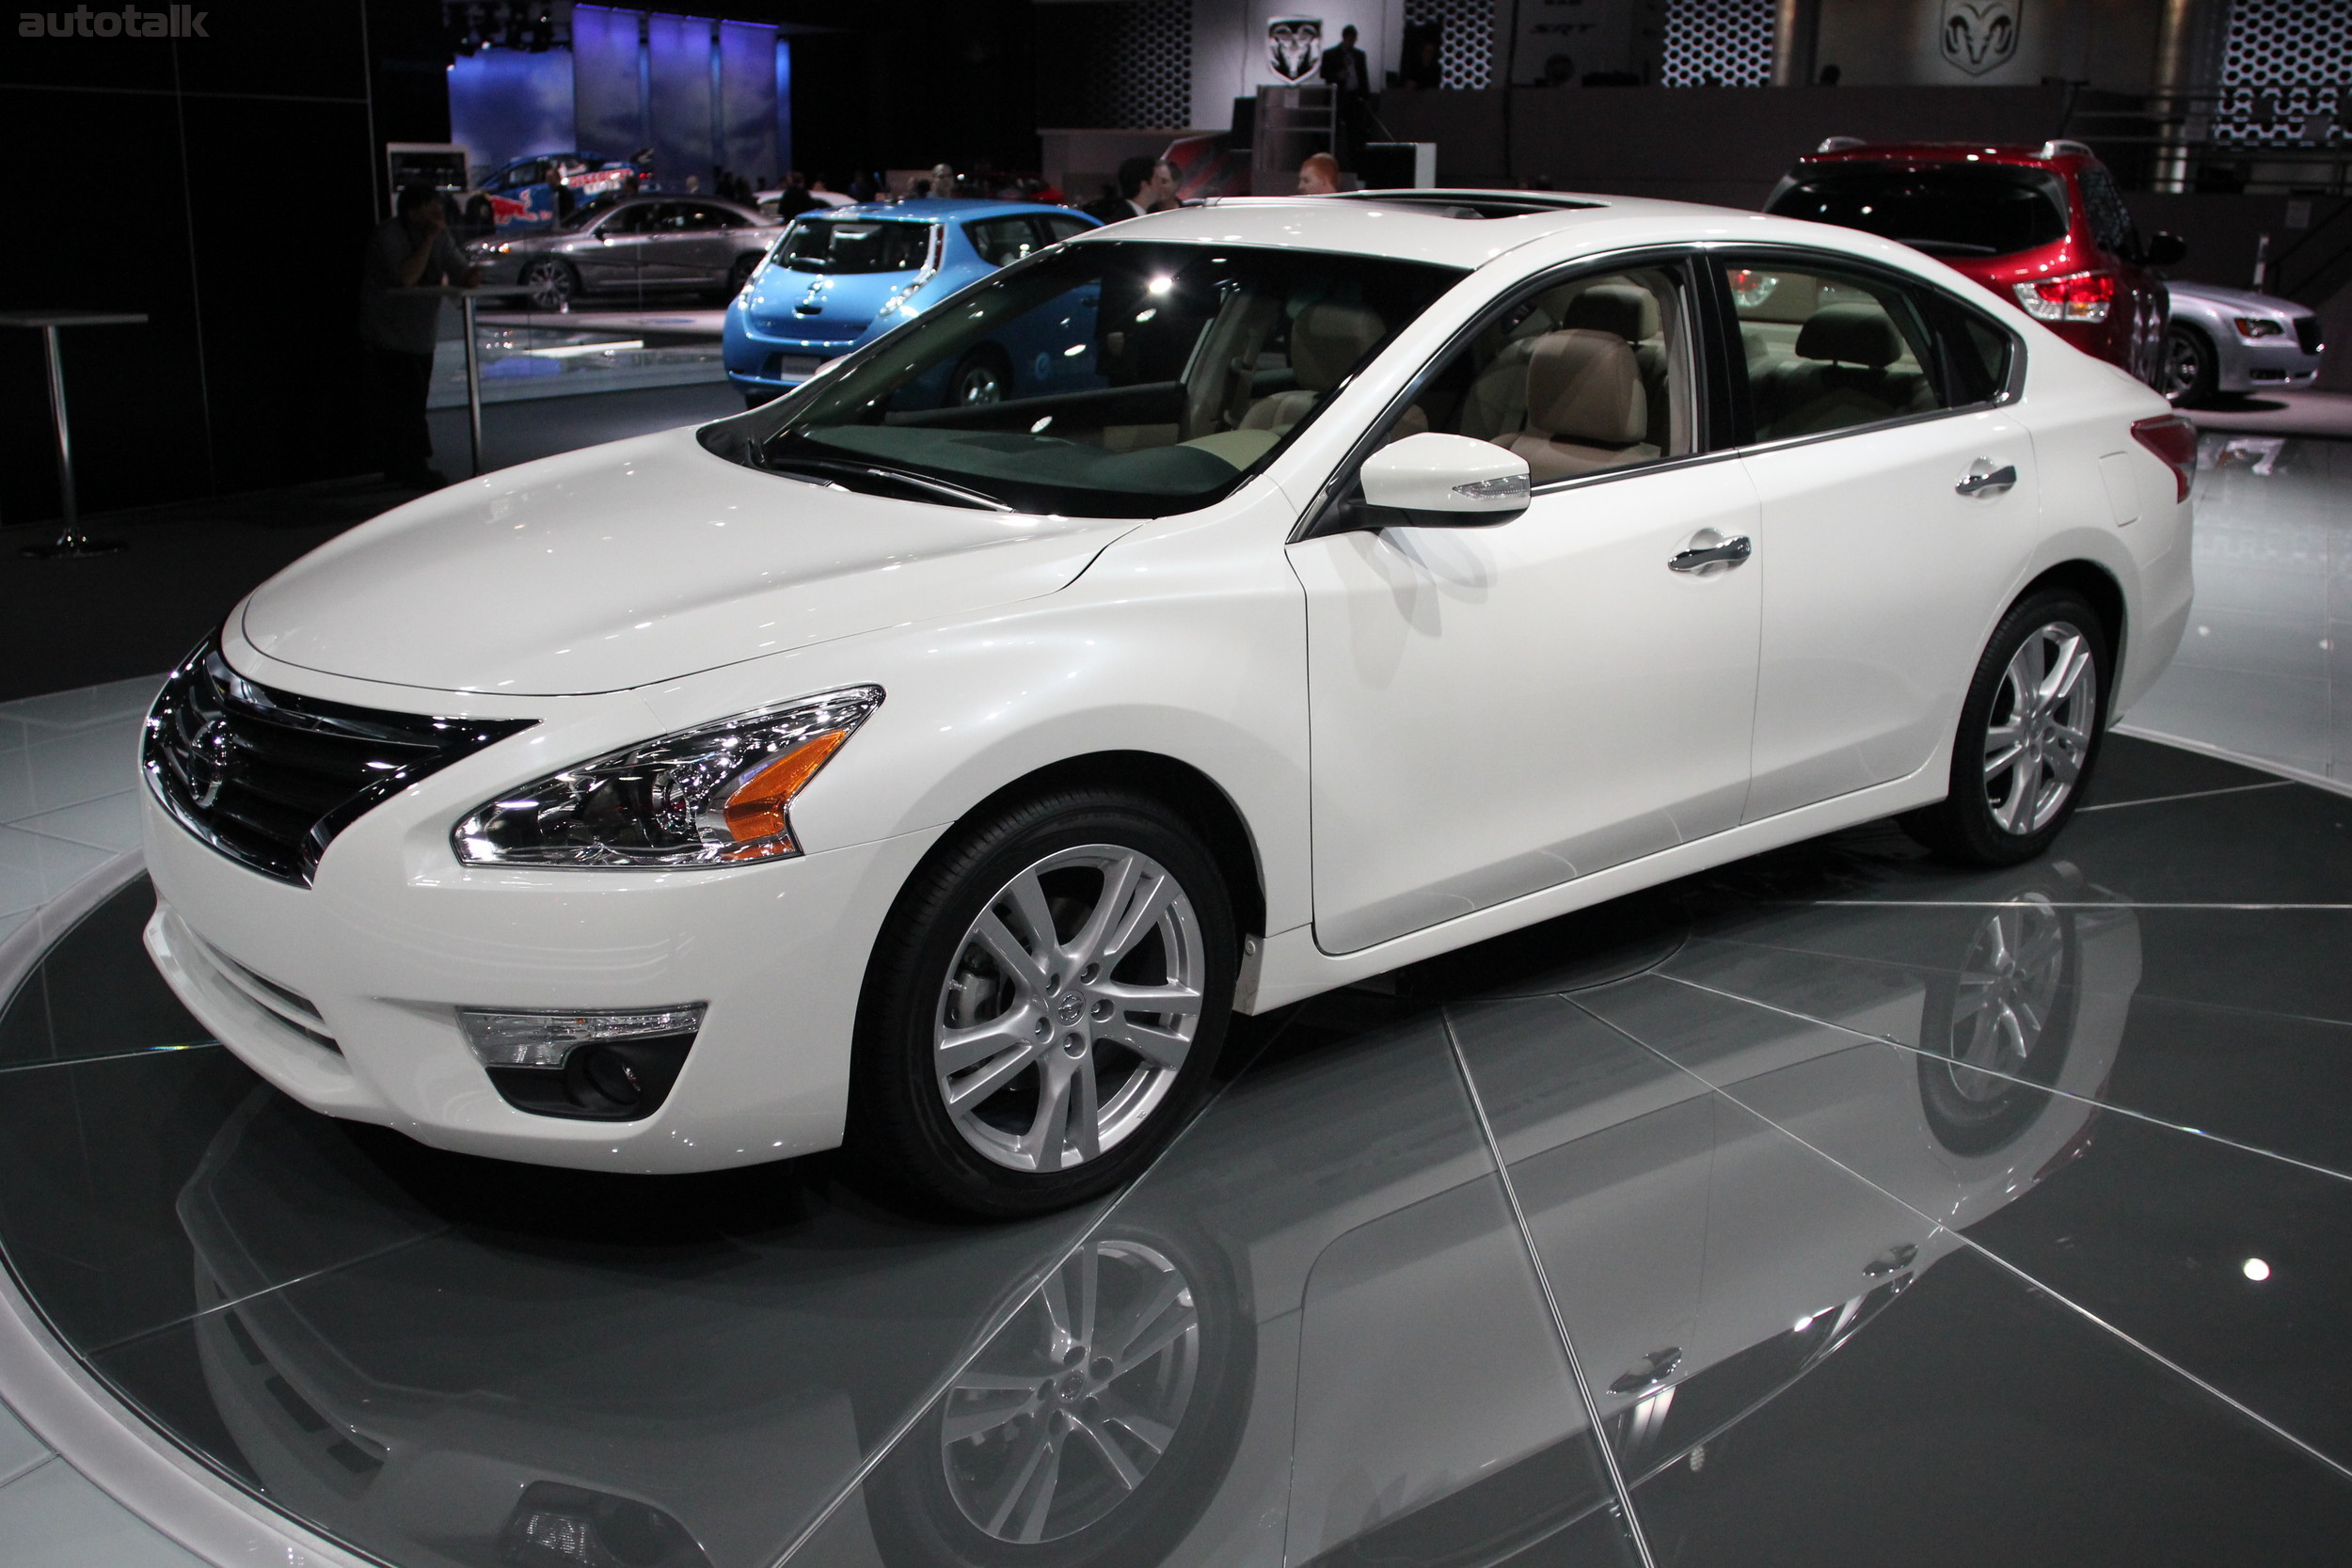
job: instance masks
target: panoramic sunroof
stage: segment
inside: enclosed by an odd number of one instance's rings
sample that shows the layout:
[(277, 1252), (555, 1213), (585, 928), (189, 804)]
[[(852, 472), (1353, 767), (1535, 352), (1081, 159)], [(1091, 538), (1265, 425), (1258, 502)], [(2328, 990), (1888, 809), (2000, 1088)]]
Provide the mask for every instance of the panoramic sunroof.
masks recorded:
[(1467, 219), (1489, 219), (1587, 209), (1602, 205), (1591, 200), (1535, 192), (1518, 193), (1405, 189), (1343, 193), (1340, 198), (1409, 207), (1439, 215)]

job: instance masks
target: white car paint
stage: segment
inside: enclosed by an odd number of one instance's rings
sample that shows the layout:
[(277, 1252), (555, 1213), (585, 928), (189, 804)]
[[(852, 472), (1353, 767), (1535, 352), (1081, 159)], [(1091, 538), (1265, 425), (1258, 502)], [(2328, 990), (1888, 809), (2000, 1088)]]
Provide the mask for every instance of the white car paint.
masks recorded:
[[(1364, 252), (1476, 268), (1346, 382), (1262, 474), (1201, 511), (1139, 522), (1012, 517), (851, 495), (729, 465), (683, 430), (529, 464), (450, 488), (355, 531), (256, 591), (224, 629), (226, 662), (262, 687), (373, 709), (538, 722), (415, 784), (341, 831), (306, 888), (270, 880), (215, 853), (148, 800), (146, 851), (160, 900), (149, 947), (189, 1008), (257, 1070), (305, 1103), (469, 1152), (637, 1172), (709, 1168), (824, 1148), (840, 1140), (858, 987), (892, 899), (923, 853), (978, 801), (1046, 766), (1106, 752), (1138, 752), (1198, 770), (1233, 805), (1249, 837), (1264, 913), (1246, 950), (1237, 1006), (1258, 1011), (1692, 871), (1941, 798), (1956, 713), (1985, 636), (2022, 587), (2053, 564), (2088, 560), (2114, 578), (2127, 610), (2117, 712), (2168, 662), (2187, 613), (2189, 509), (2129, 424), (2168, 412), (2162, 400), (1915, 251), (1857, 232), (1677, 203), (1596, 199), (1593, 208), (1476, 221), (1365, 201), (1268, 200), (1188, 209), (1120, 225), (1105, 238)], [(1291, 541), (1335, 469), (1418, 370), (1500, 295), (1543, 270), (1623, 249), (1788, 244), (1906, 273), (1998, 317), (2026, 346), (2023, 392), (2002, 407), (1685, 462), (1538, 495), (1518, 521), (1475, 531), (1406, 529)], [(888, 700), (792, 804), (803, 857), (670, 873), (460, 865), (449, 832), (471, 807), (556, 768), (685, 726), (860, 683), (884, 687)], [(641, 1122), (566, 1121), (505, 1104), (466, 1048), (456, 1007), (647, 1008), (707, 1000), (708, 1017), (668, 1102)], [(310, 999), (341, 1055), (276, 1022), (214, 955)], [(1756, 535), (1756, 560), (1719, 576), (1669, 575), (1663, 562), (1708, 530)], [(1978, 457), (2016, 465), (2019, 485), (1987, 501), (1950, 496)], [(2139, 477), (2141, 510), (2121, 527), (2098, 470), (2120, 452)]]

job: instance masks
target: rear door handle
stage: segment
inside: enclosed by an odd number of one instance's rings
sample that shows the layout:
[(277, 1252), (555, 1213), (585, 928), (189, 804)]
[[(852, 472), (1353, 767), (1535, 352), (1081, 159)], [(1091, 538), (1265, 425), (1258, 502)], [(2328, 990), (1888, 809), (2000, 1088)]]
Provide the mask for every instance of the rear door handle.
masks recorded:
[(1684, 549), (1667, 562), (1671, 570), (1682, 573), (1697, 572), (1710, 566), (1735, 567), (1748, 560), (1754, 551), (1748, 536), (1735, 536), (1714, 545)]
[(2002, 493), (2014, 486), (2019, 477), (2013, 464), (1994, 467), (1988, 460), (1980, 460), (1972, 466), (1969, 475), (1954, 486), (1956, 493), (1963, 497), (1984, 497)]

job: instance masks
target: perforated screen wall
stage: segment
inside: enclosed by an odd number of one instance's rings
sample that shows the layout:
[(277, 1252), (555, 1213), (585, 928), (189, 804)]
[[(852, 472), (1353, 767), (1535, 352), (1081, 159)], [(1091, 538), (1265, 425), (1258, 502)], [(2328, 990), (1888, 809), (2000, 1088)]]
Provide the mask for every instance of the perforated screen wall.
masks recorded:
[(1775, 8), (1772, 0), (1668, 0), (1665, 17), (1661, 81), (1664, 86), (1761, 86), (1769, 83), (1772, 70)]
[(1083, 127), (1116, 128), (1185, 127), (1191, 122), (1192, 28), (1190, 0), (1094, 0), (1090, 3), (1037, 6), (1040, 123)]
[(2352, 78), (2352, 4), (2344, 0), (2235, 0), (2229, 16), (2222, 71), (2223, 103), (2215, 127), (2216, 139), (2263, 144), (2340, 142), (2344, 137), (2334, 125), (2344, 107), (2342, 85)]
[(1494, 0), (1406, 0), (1405, 18), (1407, 26), (1437, 23), (1442, 26), (1440, 52), (1440, 86), (1445, 88), (1483, 88), (1493, 85)]

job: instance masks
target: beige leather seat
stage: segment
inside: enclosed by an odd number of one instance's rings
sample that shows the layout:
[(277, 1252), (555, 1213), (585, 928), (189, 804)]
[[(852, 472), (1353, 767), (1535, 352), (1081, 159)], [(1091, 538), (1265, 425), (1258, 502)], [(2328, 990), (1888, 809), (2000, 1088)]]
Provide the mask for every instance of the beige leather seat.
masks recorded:
[(1388, 334), (1383, 318), (1362, 307), (1326, 301), (1307, 306), (1292, 324), (1288, 355), (1299, 387), (1257, 400), (1247, 408), (1238, 423), (1241, 429), (1270, 430), (1280, 436), (1304, 420), (1329, 390)]
[(1625, 339), (1632, 347), (1648, 405), (1648, 432), (1662, 444), (1671, 423), (1666, 387), (1666, 358), (1659, 300), (1649, 290), (1631, 283), (1597, 284), (1581, 293), (1563, 311), (1561, 326), (1607, 331)]
[(1649, 441), (1648, 402), (1632, 345), (1616, 333), (1571, 327), (1537, 338), (1528, 364), (1526, 427), (1497, 443), (1527, 459), (1534, 483), (1541, 483), (1654, 459), (1660, 448)]
[(1937, 404), (1932, 386), (1919, 370), (1895, 368), (1908, 359), (1909, 348), (1896, 325), (1875, 302), (1825, 306), (1805, 321), (1795, 342), (1796, 360), (1751, 370), (1751, 385), (1760, 439), (1816, 434), (1932, 410)]

